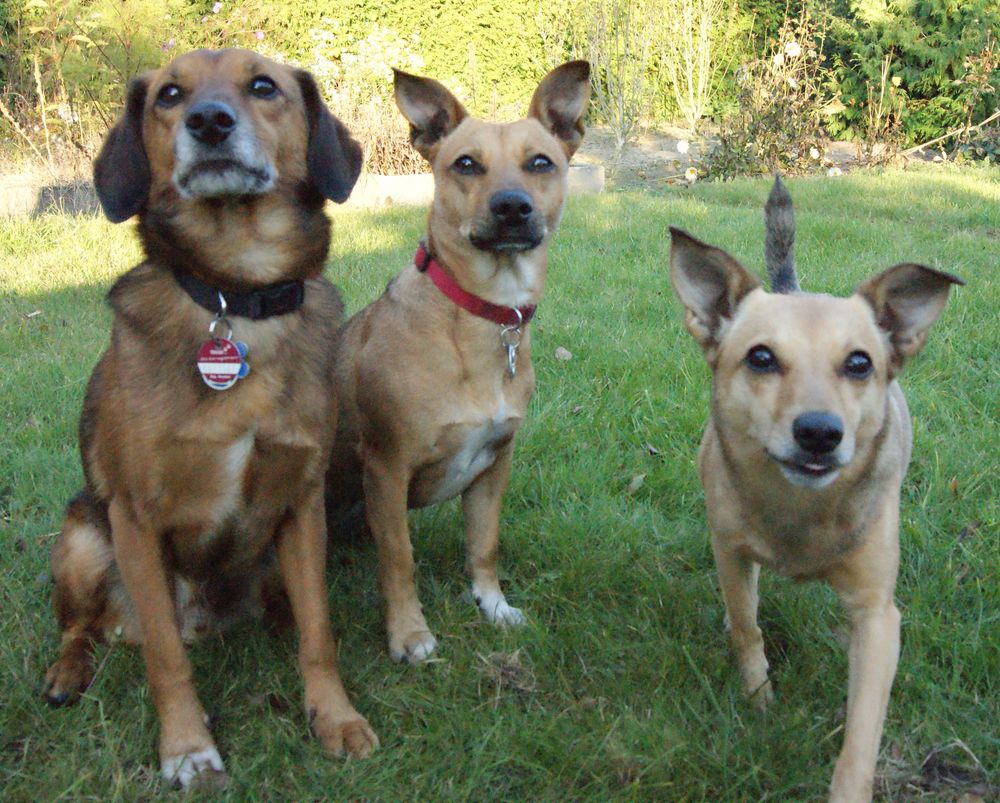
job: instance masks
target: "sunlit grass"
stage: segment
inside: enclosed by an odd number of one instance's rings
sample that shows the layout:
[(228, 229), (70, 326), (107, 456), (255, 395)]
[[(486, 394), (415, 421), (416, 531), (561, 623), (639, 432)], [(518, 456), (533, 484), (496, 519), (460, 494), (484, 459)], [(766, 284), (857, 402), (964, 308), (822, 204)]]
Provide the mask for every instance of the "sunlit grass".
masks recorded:
[[(727, 645), (694, 461), (708, 402), (708, 370), (681, 324), (667, 275), (670, 224), (725, 248), (758, 271), (762, 262), (762, 205), (769, 183), (759, 179), (655, 195), (633, 193), (571, 198), (551, 253), (548, 287), (533, 327), (539, 391), (521, 435), (503, 516), (502, 573), (511, 601), (529, 612), (533, 624), (519, 632), (500, 632), (484, 624), (463, 596), (461, 514), (454, 502), (412, 516), (419, 583), (429, 622), (442, 644), (437, 663), (401, 668), (388, 660), (375, 585), (373, 549), (336, 545), (330, 578), (333, 619), (342, 636), (341, 670), (353, 698), (382, 738), (383, 749), (367, 762), (329, 762), (307, 735), (292, 641), (249, 627), (191, 649), (202, 700), (219, 719), (216, 737), (233, 779), (229, 799), (811, 800), (823, 797), (841, 741), (847, 660), (837, 640), (843, 619), (829, 590), (764, 576), (761, 617), (779, 699), (767, 717), (756, 717), (743, 702)], [(923, 354), (902, 377), (915, 420), (915, 460), (904, 488), (899, 602), (904, 618), (903, 651), (883, 743), (914, 773), (931, 749), (960, 739), (997, 781), (1000, 751), (996, 725), (1000, 658), (1000, 505), (1000, 358), (1000, 270), (1000, 172), (979, 169), (914, 171), (790, 181), (798, 218), (797, 256), (806, 289), (846, 293), (866, 276), (900, 261), (918, 261), (963, 275), (969, 286), (954, 293)], [(102, 670), (81, 705), (50, 712), (38, 697), (41, 674), (57, 648), (58, 630), (50, 610), (47, 559), (64, 503), (82, 482), (74, 434), (85, 381), (108, 337), (110, 314), (102, 299), (113, 280), (139, 258), (133, 231), (98, 219), (47, 218), (0, 223), (0, 558), (4, 571), (0, 669), (6, 698), (0, 710), (0, 797), (6, 800), (148, 798), (157, 792), (155, 719), (137, 650), (101, 648)], [(352, 313), (371, 300), (412, 256), (426, 212), (403, 208), (365, 212), (337, 209), (328, 276), (340, 286)], [(518, 651), (527, 689), (496, 685), (492, 654)], [(560, 345), (574, 354), (568, 363), (554, 359)], [(972, 764), (961, 751), (948, 759)]]

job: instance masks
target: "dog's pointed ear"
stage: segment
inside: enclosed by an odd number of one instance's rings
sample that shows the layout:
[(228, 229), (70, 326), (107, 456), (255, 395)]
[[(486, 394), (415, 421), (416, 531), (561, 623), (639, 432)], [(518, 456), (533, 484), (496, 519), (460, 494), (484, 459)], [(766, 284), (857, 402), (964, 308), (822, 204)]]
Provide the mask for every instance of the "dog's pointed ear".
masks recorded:
[(113, 223), (123, 222), (142, 210), (147, 201), (150, 187), (150, 168), (142, 137), (143, 116), (149, 80), (143, 75), (132, 80), (128, 86), (125, 107), (121, 116), (106, 136), (94, 164), (94, 182), (97, 195), (105, 215)]
[(340, 204), (347, 200), (359, 176), (363, 162), (363, 151), (358, 142), (354, 140), (347, 128), (328, 110), (320, 95), (319, 90), (311, 74), (299, 69), (295, 73), (303, 98), (309, 131), (307, 157), (307, 166), (310, 179), (321, 196)]
[(702, 348), (709, 363), (714, 365), (722, 330), (726, 322), (731, 319), (739, 303), (747, 294), (761, 285), (760, 280), (745, 269), (739, 262), (724, 251), (709, 245), (676, 228), (671, 227), (670, 273), (674, 289), (685, 309), (685, 326)]
[(394, 69), (394, 95), (397, 106), (410, 125), (410, 139), (413, 146), (428, 162), (432, 161), (439, 142), (456, 128), (469, 115), (463, 105), (444, 85), (432, 79), (416, 76)]
[(965, 285), (964, 281), (958, 277), (917, 264), (905, 263), (896, 265), (864, 282), (856, 289), (856, 293), (871, 306), (878, 326), (886, 333), (891, 349), (891, 375), (895, 375), (906, 361), (922, 349), (929, 329), (942, 312), (952, 285)]
[(537, 88), (530, 103), (528, 115), (540, 121), (544, 127), (560, 140), (569, 159), (581, 144), (584, 133), (583, 118), (586, 112), (591, 93), (590, 66), (587, 61), (579, 60), (565, 63), (549, 72), (543, 79)]

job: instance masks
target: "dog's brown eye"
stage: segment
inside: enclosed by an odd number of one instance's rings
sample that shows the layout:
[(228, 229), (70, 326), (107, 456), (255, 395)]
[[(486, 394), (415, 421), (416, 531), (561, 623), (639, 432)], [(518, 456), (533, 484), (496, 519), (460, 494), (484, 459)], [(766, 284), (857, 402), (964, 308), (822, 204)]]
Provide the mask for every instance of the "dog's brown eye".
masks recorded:
[(756, 345), (749, 350), (744, 359), (745, 363), (752, 371), (760, 373), (768, 373), (780, 371), (780, 364), (772, 351), (764, 345)]
[(274, 98), (278, 91), (277, 86), (273, 80), (266, 76), (256, 76), (249, 82), (248, 91), (256, 97), (264, 99)]
[(534, 173), (542, 173), (552, 171), (555, 167), (554, 162), (548, 157), (542, 154), (537, 154), (528, 161), (527, 170)]
[(182, 89), (175, 84), (167, 84), (160, 89), (157, 95), (156, 104), (165, 108), (170, 108), (177, 105), (184, 98), (184, 93)]
[(862, 379), (866, 378), (873, 373), (874, 369), (873, 363), (869, 355), (863, 351), (855, 351), (850, 353), (843, 363), (843, 373), (848, 377), (854, 379)]
[(485, 169), (469, 155), (462, 155), (456, 159), (452, 166), (455, 171), (462, 175), (481, 175), (485, 173)]

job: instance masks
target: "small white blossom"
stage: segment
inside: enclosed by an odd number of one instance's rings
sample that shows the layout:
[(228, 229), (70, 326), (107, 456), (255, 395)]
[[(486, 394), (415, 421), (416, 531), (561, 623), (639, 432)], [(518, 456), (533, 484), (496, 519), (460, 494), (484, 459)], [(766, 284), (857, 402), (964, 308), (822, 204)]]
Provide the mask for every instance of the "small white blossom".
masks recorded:
[(828, 177), (837, 177), (842, 175), (842, 170), (838, 167), (834, 166), (829, 168), (826, 172)]
[(899, 87), (901, 84), (901, 80), (902, 80), (900, 76), (893, 76), (891, 80), (892, 85), (895, 87)]
[(793, 77), (789, 76), (787, 79), (787, 83), (792, 90), (796, 90), (798, 88), (798, 84), (797, 80)]
[(801, 47), (796, 41), (788, 41), (784, 47), (784, 53), (790, 58), (797, 58), (801, 53)]
[(815, 146), (811, 146), (809, 150), (810, 157), (814, 160), (818, 160), (820, 156), (819, 150)]
[(689, 167), (685, 172), (684, 176), (686, 180), (689, 184), (693, 184), (697, 181), (698, 177), (698, 173), (697, 169), (693, 167)]
[(681, 154), (687, 154), (689, 151), (689, 142), (686, 140), (678, 140), (676, 146), (676, 150)]
[(780, 52), (774, 55), (773, 60), (773, 64), (776, 66), (781, 66), (784, 62), (784, 54)]

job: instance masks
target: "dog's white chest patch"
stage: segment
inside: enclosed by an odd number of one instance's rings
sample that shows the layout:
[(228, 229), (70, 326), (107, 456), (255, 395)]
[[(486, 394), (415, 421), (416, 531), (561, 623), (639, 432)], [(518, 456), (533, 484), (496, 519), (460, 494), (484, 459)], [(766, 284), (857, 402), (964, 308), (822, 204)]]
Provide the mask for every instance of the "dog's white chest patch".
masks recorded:
[(243, 479), (255, 442), (255, 429), (250, 429), (236, 441), (229, 445), (222, 454), (219, 461), (219, 469), (224, 479), (222, 486), (223, 490), (217, 499), (216, 508), (216, 521), (220, 523), (238, 507), (243, 487)]
[(466, 431), (460, 445), (451, 458), (442, 480), (435, 490), (428, 503), (435, 504), (452, 498), (463, 492), (478, 476), (495, 462), (498, 448), (509, 440), (514, 430), (515, 422), (511, 417), (504, 398), (501, 392), (497, 409), (493, 416), (477, 426), (471, 427)]
[(499, 303), (515, 307), (523, 306), (534, 302), (537, 291), (541, 283), (537, 264), (532, 260), (520, 256), (515, 258), (514, 264), (511, 269), (500, 272), (495, 281), (495, 292)]

